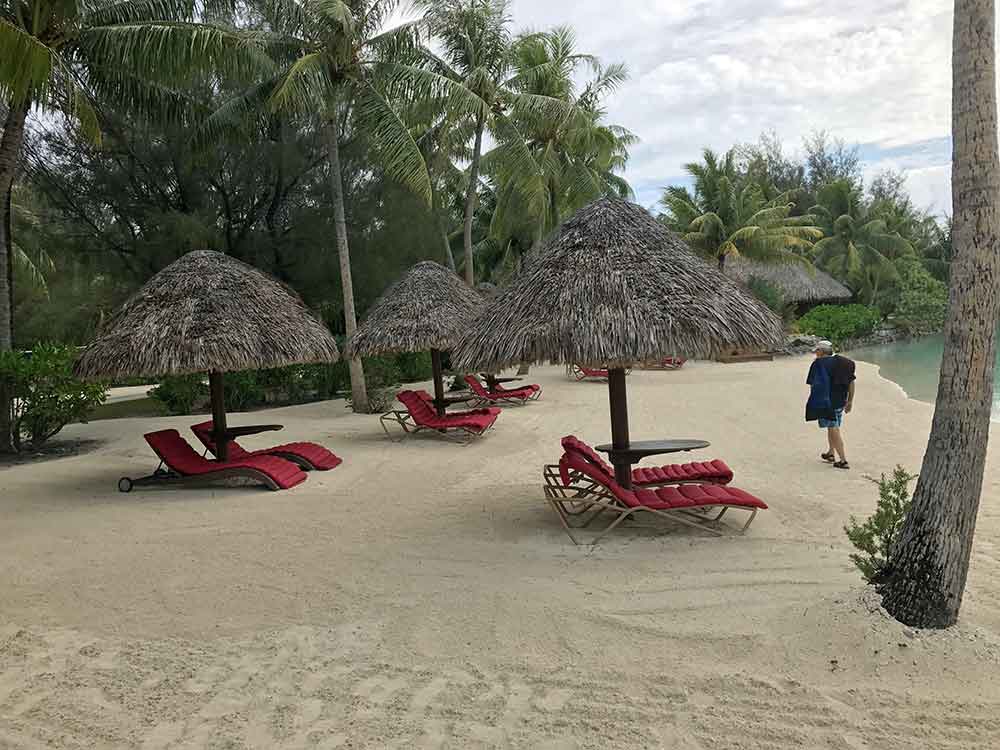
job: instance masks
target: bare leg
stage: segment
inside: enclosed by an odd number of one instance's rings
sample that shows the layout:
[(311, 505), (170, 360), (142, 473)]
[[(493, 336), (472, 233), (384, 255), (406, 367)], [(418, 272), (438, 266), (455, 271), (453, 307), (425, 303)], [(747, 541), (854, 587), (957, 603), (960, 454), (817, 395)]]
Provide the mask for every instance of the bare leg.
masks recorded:
[(831, 450), (836, 452), (841, 461), (846, 462), (847, 460), (845, 452), (845, 447), (840, 428), (828, 428), (828, 436)]

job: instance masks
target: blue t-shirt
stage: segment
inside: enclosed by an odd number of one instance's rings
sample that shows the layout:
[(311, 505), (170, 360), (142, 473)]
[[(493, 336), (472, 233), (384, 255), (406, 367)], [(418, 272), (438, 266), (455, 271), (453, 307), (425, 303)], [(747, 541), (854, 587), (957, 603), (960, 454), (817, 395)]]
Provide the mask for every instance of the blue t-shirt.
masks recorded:
[(806, 421), (814, 421), (820, 419), (833, 419), (835, 408), (832, 399), (832, 380), (834, 365), (834, 357), (827, 356), (815, 359), (811, 365), (806, 382), (811, 387), (809, 396), (806, 406)]

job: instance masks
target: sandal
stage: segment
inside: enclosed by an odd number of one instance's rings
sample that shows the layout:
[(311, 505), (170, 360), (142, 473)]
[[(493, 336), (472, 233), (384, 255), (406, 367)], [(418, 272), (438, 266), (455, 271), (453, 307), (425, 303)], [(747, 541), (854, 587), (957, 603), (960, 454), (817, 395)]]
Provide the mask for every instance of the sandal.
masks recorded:
[(850, 469), (849, 463), (845, 460), (843, 461), (837, 461), (833, 463), (834, 468), (846, 470)]
[(835, 456), (833, 452), (823, 453), (822, 452), (821, 457), (825, 462), (833, 463), (835, 460)]

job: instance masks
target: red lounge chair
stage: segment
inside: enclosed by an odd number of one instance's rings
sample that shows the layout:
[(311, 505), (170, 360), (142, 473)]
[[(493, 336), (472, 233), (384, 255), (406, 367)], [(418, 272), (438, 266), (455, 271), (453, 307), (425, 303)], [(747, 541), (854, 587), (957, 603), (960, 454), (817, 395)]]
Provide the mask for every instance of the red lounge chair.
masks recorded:
[[(544, 489), (547, 500), (558, 515), (565, 530), (575, 544), (581, 544), (574, 531), (588, 526), (601, 515), (611, 512), (615, 517), (590, 543), (595, 544), (623, 521), (640, 512), (645, 512), (721, 536), (723, 532), (713, 527), (731, 508), (746, 511), (751, 515), (738, 532), (745, 532), (759, 511), (768, 507), (763, 501), (740, 489), (714, 484), (694, 484), (627, 490), (579, 453), (574, 451), (565, 453), (560, 462), (561, 485), (556, 486), (546, 485)], [(574, 477), (583, 478), (587, 484), (574, 483)], [(718, 509), (717, 515), (709, 516), (704, 514)]]
[[(264, 456), (271, 455), (293, 462), (305, 471), (318, 470), (324, 471), (334, 469), (342, 463), (342, 459), (319, 444), (308, 442), (293, 442), (261, 450), (247, 451), (234, 440), (228, 442), (228, 459), (233, 460), (254, 456)], [(191, 426), (195, 435), (212, 455), (217, 455), (214, 437), (214, 426), (212, 420)]]
[[(608, 369), (604, 368), (598, 369), (585, 367), (577, 364), (572, 364), (567, 369), (567, 375), (578, 381), (589, 380), (601, 380), (606, 381), (608, 378)], [(631, 374), (631, 368), (627, 368), (625, 374)]]
[(440, 417), (425, 396), (411, 390), (405, 390), (397, 393), (397, 399), (406, 407), (406, 411), (390, 411), (380, 417), (380, 422), (384, 431), (393, 440), (387, 425), (394, 423), (399, 425), (403, 431), (402, 441), (407, 434), (412, 434), (424, 430), (432, 430), (451, 440), (465, 444), (482, 435), (492, 427), (501, 412), (500, 408), (489, 408), (460, 412), (448, 413)]
[[(731, 469), (721, 460), (716, 459), (705, 462), (693, 462), (682, 464), (673, 464), (646, 468), (638, 467), (632, 470), (632, 482), (634, 487), (647, 488), (668, 485), (696, 483), (726, 485), (732, 481), (734, 475)], [(613, 467), (589, 445), (571, 435), (563, 438), (561, 444), (566, 454), (575, 453), (592, 464), (608, 478), (613, 479), (615, 475)], [(558, 465), (547, 465), (544, 470), (543, 474), (547, 483), (558, 484), (560, 471)]]
[(177, 430), (169, 429), (149, 433), (144, 436), (147, 442), (160, 459), (161, 464), (152, 475), (134, 479), (122, 476), (117, 487), (123, 492), (130, 492), (134, 486), (165, 483), (202, 482), (235, 477), (253, 479), (273, 490), (288, 489), (306, 480), (306, 474), (295, 464), (274, 456), (252, 456), (229, 460), (225, 462), (209, 460), (198, 454), (180, 435)]
[(524, 405), (529, 401), (534, 401), (540, 398), (542, 390), (540, 385), (528, 385), (513, 389), (505, 389), (498, 385), (495, 389), (489, 390), (473, 375), (465, 375), (464, 379), (481, 404), (488, 404), (505, 403), (515, 405)]

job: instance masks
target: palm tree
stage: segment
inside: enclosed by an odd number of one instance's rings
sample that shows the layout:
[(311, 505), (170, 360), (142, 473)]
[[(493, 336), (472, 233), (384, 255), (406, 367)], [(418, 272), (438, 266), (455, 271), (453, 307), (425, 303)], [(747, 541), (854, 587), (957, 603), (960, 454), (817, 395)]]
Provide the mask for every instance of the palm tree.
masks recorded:
[[(352, 335), (357, 326), (340, 157), (342, 139), (350, 135), (362, 135), (379, 155), (381, 171), (432, 204), (432, 186), (423, 154), (411, 131), (389, 100), (406, 92), (412, 97), (448, 94), (454, 107), (467, 111), (472, 106), (460, 87), (414, 64), (421, 58), (417, 22), (387, 26), (400, 0), (326, 0), (306, 3), (293, 0), (270, 0), (259, 7), (266, 28), (253, 34), (270, 52), (274, 65), (268, 77), (222, 106), (207, 122), (204, 133), (235, 125), (264, 106), (275, 112), (320, 120), (327, 148), (329, 181), (343, 299), (346, 334)], [(349, 361), (354, 410), (367, 411), (368, 399), (361, 359)]]
[(660, 201), (666, 210), (663, 220), (670, 228), (681, 233), (688, 244), (706, 257), (716, 261), (720, 270), (724, 270), (727, 258), (742, 255), (764, 262), (785, 262), (806, 263), (802, 254), (823, 236), (821, 230), (814, 226), (812, 216), (792, 216), (794, 206), (791, 193), (782, 194), (771, 200), (766, 200), (762, 191), (755, 182), (742, 183), (735, 166), (735, 152), (731, 151), (720, 158), (707, 148), (703, 154), (703, 163), (687, 164), (684, 169), (694, 178), (694, 192), (682, 187), (667, 187)]
[(417, 0), (426, 10), (425, 22), (443, 48), (443, 55), (437, 55), (427, 51), (425, 57), (430, 69), (458, 84), (475, 98), (477, 105), (471, 111), (464, 101), (457, 110), (457, 116), (472, 118), (473, 140), (464, 210), (464, 269), (466, 282), (474, 286), (475, 278), (472, 230), (480, 188), (480, 172), (484, 134), (488, 131), (499, 142), (509, 145), (511, 158), (528, 162), (532, 159), (519, 124), (528, 116), (562, 117), (571, 109), (559, 98), (524, 92), (526, 82), (550, 73), (550, 65), (544, 64), (525, 70), (515, 69), (514, 45), (510, 29), (509, 0)]
[(939, 386), (929, 440), (910, 511), (890, 558), (889, 570), (882, 585), (883, 605), (897, 620), (915, 627), (949, 627), (957, 621), (966, 583), (983, 478), (993, 396), (997, 317), (1000, 310), (1000, 165), (998, 150), (995, 44), (995, 9), (993, 0), (956, 0), (954, 8), (952, 133), (954, 148), (952, 181), (954, 252)]
[(856, 189), (847, 180), (837, 180), (823, 187), (818, 194), (819, 204), (810, 210), (826, 236), (814, 245), (815, 263), (847, 284), (869, 304), (874, 302), (883, 284), (895, 281), (898, 277), (893, 260), (915, 253), (912, 246), (898, 231), (889, 230), (886, 219), (872, 216), (868, 214)]
[[(560, 117), (552, 117), (546, 112), (528, 112), (518, 123), (526, 142), (503, 142), (484, 157), (484, 168), (497, 187), (498, 199), (491, 235), (501, 238), (528, 221), (532, 249), (537, 247), (546, 233), (560, 223), (562, 218), (600, 196), (611, 195), (629, 199), (632, 195), (631, 187), (617, 172), (623, 170), (628, 161), (628, 150), (638, 139), (622, 127), (603, 123), (602, 100), (628, 78), (624, 65), (602, 66), (595, 57), (575, 52), (575, 36), (569, 27), (557, 27), (549, 32), (525, 36), (515, 44), (515, 69), (523, 74), (518, 80), (518, 89), (525, 93), (545, 96), (566, 102), (568, 110)], [(580, 65), (589, 66), (594, 76), (577, 95), (575, 81)]]
[[(65, 115), (92, 141), (100, 142), (100, 118), (95, 95), (124, 108), (163, 115), (177, 115), (180, 111), (179, 99), (168, 86), (186, 79), (193, 71), (212, 69), (221, 74), (239, 75), (253, 68), (256, 50), (230, 30), (192, 22), (191, 4), (167, 1), (96, 0), (86, 3), (61, 3), (44, 0), (0, 0), (0, 109), (5, 110), (3, 133), (0, 139), (0, 352), (12, 349), (12, 316), (13, 240), (11, 232), (12, 191), (23, 146), (27, 119), (32, 110)], [(10, 450), (7, 399), (0, 392), (0, 450)]]

